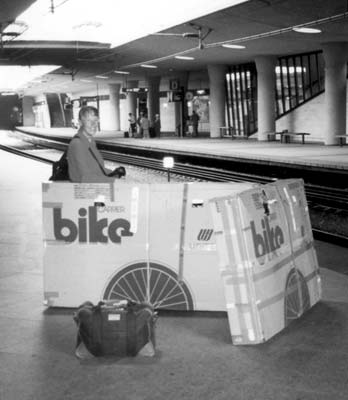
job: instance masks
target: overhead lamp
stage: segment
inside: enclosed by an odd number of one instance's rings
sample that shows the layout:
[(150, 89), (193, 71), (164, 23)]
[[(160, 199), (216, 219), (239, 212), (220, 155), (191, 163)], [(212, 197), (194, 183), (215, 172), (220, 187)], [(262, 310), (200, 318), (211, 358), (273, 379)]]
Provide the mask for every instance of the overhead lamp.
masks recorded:
[(88, 83), (93, 83), (93, 81), (86, 79), (80, 79), (81, 82)]
[(159, 68), (157, 66), (149, 64), (141, 64), (141, 67), (146, 68), (150, 68), (154, 69)]
[(131, 73), (127, 71), (115, 70), (112, 72), (119, 74), (123, 74), (127, 75)]
[(233, 49), (245, 49), (246, 47), (242, 45), (232, 44), (223, 44), (222, 47)]
[(292, 29), (297, 32), (302, 33), (314, 34), (315, 33), (321, 33), (321, 30), (316, 28), (304, 27), (293, 27)]
[(186, 60), (194, 60), (194, 57), (188, 56), (182, 56), (178, 55), (174, 57), (177, 59)]
[(97, 78), (104, 79), (108, 79), (108, 77), (107, 76), (99, 75), (94, 76)]

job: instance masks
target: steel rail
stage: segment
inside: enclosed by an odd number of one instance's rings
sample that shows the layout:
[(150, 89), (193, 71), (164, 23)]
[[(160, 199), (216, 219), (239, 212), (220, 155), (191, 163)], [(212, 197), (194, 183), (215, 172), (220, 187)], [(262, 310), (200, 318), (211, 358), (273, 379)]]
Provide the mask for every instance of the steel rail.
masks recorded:
[[(277, 179), (263, 176), (232, 171), (176, 162), (170, 173), (190, 177), (196, 180), (203, 180), (219, 182), (224, 182), (228, 181), (235, 182), (240, 182), (269, 183)], [(348, 211), (348, 190), (321, 186), (305, 183), (305, 190), (308, 201), (312, 203)], [(114, 151), (106, 150), (100, 150), (105, 160), (136, 166), (141, 168), (152, 169), (164, 172), (168, 171), (163, 167), (162, 160), (135, 155), (126, 154)], [(35, 133), (28, 133), (19, 132), (25, 141), (48, 148), (52, 148), (64, 151), (68, 144), (70, 138), (53, 137), (47, 138), (47, 136)]]
[(17, 155), (27, 158), (31, 159), (45, 163), (49, 164), (53, 164), (54, 161), (48, 159), (43, 157), (38, 156), (22, 151), (10, 146), (5, 146), (0, 144), (0, 149), (11, 153)]

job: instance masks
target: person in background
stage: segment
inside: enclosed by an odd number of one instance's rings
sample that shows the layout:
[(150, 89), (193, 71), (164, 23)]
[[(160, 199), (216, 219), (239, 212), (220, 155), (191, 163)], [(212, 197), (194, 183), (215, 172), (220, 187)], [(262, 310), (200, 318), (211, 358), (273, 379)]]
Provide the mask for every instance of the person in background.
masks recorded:
[(15, 130), (15, 127), (21, 123), (21, 117), (19, 109), (17, 106), (14, 106), (10, 114), (10, 128), (11, 130)]
[(96, 146), (94, 138), (98, 130), (98, 126), (99, 120), (98, 111), (95, 107), (89, 106), (84, 106), (79, 112), (79, 121), (80, 127), (77, 133), (72, 139), (69, 144), (67, 154), (69, 177), (70, 181), (78, 183), (106, 183), (113, 182), (116, 177), (120, 177), (125, 175), (125, 171), (124, 167), (117, 168), (113, 171), (105, 167), (103, 158)]
[(135, 116), (131, 113), (128, 114), (129, 128), (129, 135), (130, 137), (134, 137), (136, 132), (136, 120)]
[(150, 121), (149, 120), (145, 114), (142, 114), (141, 118), (140, 116), (140, 126), (143, 138), (149, 138)]
[(153, 125), (155, 137), (160, 137), (161, 131), (161, 125), (160, 116), (159, 114), (155, 114), (155, 119)]
[(193, 129), (192, 136), (198, 136), (198, 125), (199, 119), (200, 119), (198, 114), (197, 114), (195, 110), (194, 111), (193, 109), (192, 114), (190, 119), (192, 124)]
[(136, 121), (136, 122), (138, 126), (138, 133), (139, 137), (142, 137), (143, 135), (143, 133), (141, 125), (141, 120), (144, 116), (144, 114), (145, 113), (141, 112), (140, 111), (139, 116)]

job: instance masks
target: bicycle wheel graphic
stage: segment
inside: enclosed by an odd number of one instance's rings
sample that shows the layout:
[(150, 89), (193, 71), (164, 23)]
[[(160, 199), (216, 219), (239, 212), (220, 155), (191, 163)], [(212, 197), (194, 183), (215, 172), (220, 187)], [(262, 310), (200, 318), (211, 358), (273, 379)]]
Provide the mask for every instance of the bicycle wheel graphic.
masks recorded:
[(296, 269), (292, 269), (289, 273), (287, 279), (285, 291), (284, 309), (285, 321), (285, 326), (289, 325), (291, 321), (292, 321), (300, 317), (304, 312), (310, 308), (310, 298), (308, 289), (307, 284), (305, 279), (300, 271)]
[(193, 300), (190, 292), (187, 286), (184, 282), (180, 283), (177, 278), (177, 274), (165, 266), (151, 262), (149, 269), (146, 262), (140, 262), (131, 265), (123, 269), (114, 276), (109, 283), (104, 293), (104, 299), (125, 299), (140, 302), (144, 301), (148, 302), (156, 309), (193, 310)]

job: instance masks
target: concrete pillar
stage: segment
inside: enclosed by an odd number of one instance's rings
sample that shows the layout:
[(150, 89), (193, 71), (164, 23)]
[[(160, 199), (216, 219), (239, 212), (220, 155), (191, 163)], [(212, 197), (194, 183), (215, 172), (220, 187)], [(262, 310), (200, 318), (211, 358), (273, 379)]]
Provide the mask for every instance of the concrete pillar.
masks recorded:
[(34, 97), (28, 96), (24, 96), (22, 100), (22, 104), (23, 122), (23, 126), (35, 126), (35, 115), (33, 109), (34, 101)]
[(153, 123), (155, 118), (155, 114), (159, 114), (159, 91), (160, 77), (149, 77), (147, 80), (147, 86), (148, 90), (147, 95), (147, 100), (148, 116), (151, 126)]
[(35, 107), (34, 105), (35, 111), (34, 110), (35, 117), (35, 127), (46, 128), (51, 128), (51, 122), (48, 104), (46, 94), (40, 94), (35, 97), (34, 101)]
[[(128, 114), (128, 113), (132, 113), (136, 118), (137, 114), (137, 93), (135, 92), (127, 92), (127, 116)], [(127, 81), (127, 89), (137, 88), (138, 86), (138, 81)]]
[(111, 130), (120, 130), (120, 92), (121, 84), (115, 83), (111, 84), (108, 84), (109, 89), (110, 103), (110, 123), (109, 125)]
[(210, 105), (209, 109), (210, 129), (210, 137), (220, 137), (220, 127), (225, 126), (225, 103), (226, 99), (225, 92), (225, 83), (226, 67), (222, 65), (208, 65), (208, 71), (210, 87)]
[(174, 110), (175, 116), (174, 114), (175, 126), (175, 133), (179, 134), (177, 135), (180, 136), (184, 136), (184, 132), (182, 132), (182, 117), (183, 119), (182, 110), (182, 106), (181, 102), (175, 102), (174, 105)]
[(260, 56), (255, 59), (257, 71), (257, 90), (258, 94), (257, 98), (258, 112), (258, 141), (264, 141), (268, 140), (267, 134), (270, 132), (274, 132), (276, 127), (275, 118), (276, 114), (275, 109), (275, 81), (276, 77), (275, 72), (276, 60), (274, 57)]
[(323, 45), (323, 52), (325, 63), (325, 109), (324, 113), (326, 117), (326, 123), (324, 135), (324, 141), (325, 145), (333, 145), (337, 144), (339, 139), (334, 138), (335, 135), (342, 135), (346, 134), (346, 103), (347, 85), (346, 81), (347, 77), (347, 55), (348, 43), (344, 42), (337, 42), (333, 43), (328, 43)]

